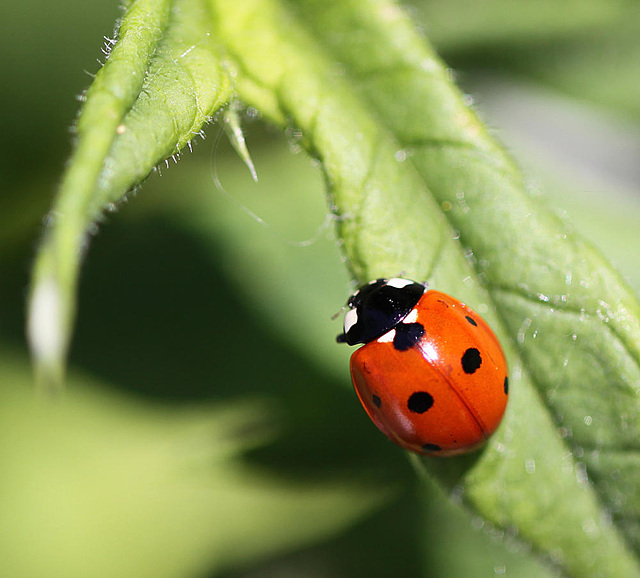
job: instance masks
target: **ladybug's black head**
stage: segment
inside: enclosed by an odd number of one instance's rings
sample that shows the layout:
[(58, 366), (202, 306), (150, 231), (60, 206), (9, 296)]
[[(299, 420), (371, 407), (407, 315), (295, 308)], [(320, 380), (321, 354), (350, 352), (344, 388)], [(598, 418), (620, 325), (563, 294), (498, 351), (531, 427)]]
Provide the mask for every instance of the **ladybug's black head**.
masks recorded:
[(345, 342), (350, 345), (361, 343), (367, 343), (381, 336), (394, 327), (409, 313), (418, 302), (426, 290), (426, 285), (410, 280), (398, 278), (378, 279), (360, 287), (351, 297), (346, 305), (350, 308), (345, 315), (344, 326), (344, 332), (337, 337), (337, 342)]

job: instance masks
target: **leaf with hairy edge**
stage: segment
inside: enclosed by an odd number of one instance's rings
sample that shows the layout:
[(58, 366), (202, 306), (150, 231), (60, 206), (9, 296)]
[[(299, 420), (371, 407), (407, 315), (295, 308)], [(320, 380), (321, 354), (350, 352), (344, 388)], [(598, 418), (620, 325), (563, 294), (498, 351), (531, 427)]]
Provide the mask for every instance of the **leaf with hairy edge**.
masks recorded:
[[(381, 22), (370, 9), (352, 10), (346, 19), (339, 5), (334, 10), (314, 11), (310, 23), (331, 32), (324, 35), (336, 57), (350, 67), (364, 95), (410, 156), (414, 165), (455, 228), (460, 230), (462, 243), (474, 251), (476, 272), (481, 275), (511, 336), (517, 337), (518, 347), (539, 391), (568, 435), (577, 457), (584, 459), (591, 477), (637, 550), (640, 546), (640, 500), (626, 488), (638, 483), (640, 439), (640, 308), (635, 297), (602, 256), (527, 193), (520, 175), (500, 148), (496, 148), (473, 113), (464, 104), (457, 90), (450, 84), (445, 69), (423, 66), (433, 55), (405, 19)], [(344, 36), (340, 44), (334, 41), (347, 27), (362, 30), (362, 40), (355, 42)], [(449, 102), (449, 114), (443, 114), (439, 102)], [(370, 40), (381, 35), (388, 37), (386, 43)], [(391, 41), (403, 37), (403, 45)]]
[(118, 39), (86, 95), (86, 100), (77, 124), (77, 143), (50, 215), (49, 224), (35, 264), (29, 316), (29, 337), (40, 385), (47, 388), (58, 387), (63, 379), (63, 368), (75, 312), (75, 296), (79, 263), (86, 246), (88, 233), (105, 210), (121, 200), (128, 190), (142, 181), (158, 162), (180, 151), (201, 129), (215, 111), (228, 102), (230, 95), (230, 82), (216, 55), (207, 25), (203, 3), (194, 1), (140, 0), (129, 5), (118, 30)]
[[(339, 230), (352, 272), (360, 280), (400, 274), (428, 281), (480, 309), (500, 335), (511, 364), (512, 399), (503, 425), (482, 454), (444, 461), (415, 459), (416, 467), (439, 476), (450, 487), (457, 487), (468, 504), (491, 523), (511, 529), (571, 575), (629, 576), (640, 573), (638, 562), (622, 534), (629, 526), (612, 524), (603, 486), (590, 485), (579, 450), (587, 451), (595, 482), (605, 476), (610, 485), (614, 471), (599, 473), (597, 459), (609, 443), (637, 450), (637, 338), (637, 304), (618, 278), (586, 244), (565, 232), (560, 223), (526, 193), (521, 175), (483, 128), (448, 79), (447, 71), (396, 4), (384, 1), (314, 2), (289, 3), (266, 0), (239, 0), (233, 3), (211, 0), (220, 38), (235, 65), (239, 95), (280, 125), (290, 122), (301, 132), (304, 145), (321, 160), (335, 205)], [(602, 383), (615, 384), (604, 395)], [(563, 430), (553, 420), (562, 417)], [(617, 404), (628, 407), (622, 415)]]

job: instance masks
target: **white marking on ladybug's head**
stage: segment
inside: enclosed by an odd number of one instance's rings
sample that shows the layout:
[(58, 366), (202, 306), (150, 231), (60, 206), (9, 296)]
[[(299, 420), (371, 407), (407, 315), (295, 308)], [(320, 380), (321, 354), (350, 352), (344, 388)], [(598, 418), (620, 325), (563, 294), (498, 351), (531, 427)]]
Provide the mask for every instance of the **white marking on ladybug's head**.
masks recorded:
[(376, 342), (382, 343), (393, 342), (394, 339), (396, 335), (396, 331), (395, 329), (391, 329), (391, 330), (384, 334), (376, 340), (378, 341)]
[(398, 289), (401, 289), (409, 285), (411, 285), (415, 282), (410, 280), (401, 278), (392, 278), (387, 281), (387, 285)]
[(357, 309), (351, 309), (345, 314), (344, 323), (344, 331), (345, 335), (357, 322), (358, 318)]
[(402, 321), (402, 323), (408, 323), (406, 324), (414, 323), (417, 321), (418, 317), (418, 310), (414, 307), (409, 313)]

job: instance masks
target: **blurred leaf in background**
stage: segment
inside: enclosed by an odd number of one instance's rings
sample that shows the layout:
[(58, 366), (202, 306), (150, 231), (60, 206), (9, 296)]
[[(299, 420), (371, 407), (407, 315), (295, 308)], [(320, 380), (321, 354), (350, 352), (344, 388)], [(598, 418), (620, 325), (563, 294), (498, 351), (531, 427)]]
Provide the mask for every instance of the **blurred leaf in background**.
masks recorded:
[(4, 386), (1, 392), (3, 434), (0, 446), (0, 463), (3, 473), (0, 497), (0, 573), (4, 576), (184, 576), (250, 563), (269, 554), (321, 539), (358, 519), (384, 497), (382, 491), (334, 483), (299, 484), (275, 478), (263, 469), (247, 467), (237, 459), (237, 453), (265, 438), (267, 413), (260, 403), (235, 401), (217, 405), (205, 404), (179, 409), (150, 404), (110, 391), (105, 385), (78, 378), (63, 403), (54, 405), (32, 399), (29, 369), (14, 356), (2, 356)]
[[(216, 148), (216, 126), (178, 164), (153, 175), (116, 215), (109, 215), (92, 242), (82, 273), (78, 324), (70, 358), (74, 376), (67, 396), (52, 405), (32, 399), (22, 326), (27, 277), (41, 223), (70, 147), (68, 128), (90, 78), (82, 71), (96, 72), (102, 35), (110, 37), (118, 11), (114, 2), (27, 2), (0, 5), (3, 92), (0, 96), (4, 134), (0, 171), (0, 429), (0, 575), (21, 576), (289, 576), (549, 576), (555, 574), (532, 557), (524, 544), (462, 511), (431, 484), (417, 483), (406, 458), (371, 427), (350, 390), (346, 352), (333, 344), (341, 322), (332, 320), (351, 288), (329, 223), (320, 171), (292, 144), (248, 116), (244, 121), (245, 136), (259, 175), (258, 185), (223, 140)], [(640, 290), (640, 269), (636, 257), (640, 216), (637, 164), (638, 134), (637, 15), (629, 2), (527, 2), (519, 4), (485, 0), (481, 2), (422, 2), (414, 7), (419, 20), (479, 106), (536, 180), (551, 204), (607, 253)], [(574, 158), (578, 143), (631, 160), (619, 165), (598, 164), (604, 154)], [(559, 140), (591, 122), (600, 128), (577, 136), (558, 153), (548, 154)], [(266, 227), (247, 215), (239, 205), (260, 216)]]

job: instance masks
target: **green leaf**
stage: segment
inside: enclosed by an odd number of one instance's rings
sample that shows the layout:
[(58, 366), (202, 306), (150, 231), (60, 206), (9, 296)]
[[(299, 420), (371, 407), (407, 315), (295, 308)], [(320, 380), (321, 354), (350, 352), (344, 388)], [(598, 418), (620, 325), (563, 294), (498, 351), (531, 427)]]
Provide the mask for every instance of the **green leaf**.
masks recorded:
[[(415, 459), (417, 467), (433, 473), (458, 490), (470, 506), (498, 526), (511, 527), (570, 574), (624, 576), (640, 573), (638, 562), (619, 530), (633, 542), (638, 503), (630, 492), (613, 501), (636, 476), (633, 455), (638, 449), (640, 327), (636, 299), (600, 256), (527, 193), (520, 173), (488, 135), (448, 78), (447, 71), (397, 6), (381, 1), (284, 3), (246, 0), (233, 3), (213, 2), (221, 39), (235, 63), (240, 97), (278, 123), (290, 122), (301, 135), (302, 142), (321, 160), (335, 205), (343, 247), (355, 276), (361, 281), (400, 273), (430, 282), (472, 304), (496, 327), (510, 360), (513, 385), (509, 411), (500, 430), (481, 455), (444, 462)], [(612, 470), (603, 469), (602, 456), (624, 450), (630, 455)], [(608, 522), (612, 507), (617, 527)], [(597, 488), (588, 483), (586, 465)]]
[[(387, 51), (380, 65), (405, 72), (384, 78), (374, 77), (362, 83), (364, 92), (404, 147), (411, 148), (413, 163), (436, 200), (446, 211), (453, 226), (460, 230), (462, 244), (473, 249), (476, 272), (484, 279), (509, 334), (516, 339), (524, 362), (544, 400), (549, 404), (579, 458), (583, 457), (608, 506), (620, 511), (617, 520), (636, 548), (640, 547), (640, 534), (636, 528), (640, 505), (632, 499), (622, 506), (619, 502), (620, 490), (638, 477), (636, 458), (640, 436), (640, 406), (637, 393), (640, 382), (640, 306), (621, 278), (588, 243), (572, 232), (525, 191), (522, 178), (500, 151), (489, 152), (489, 139), (442, 71), (427, 83), (423, 69), (415, 64), (426, 52), (413, 53), (413, 64), (406, 50)], [(432, 103), (434, 96), (459, 104), (449, 115), (439, 116), (437, 125), (430, 116), (419, 118), (420, 111), (432, 109), (425, 103), (410, 122), (398, 114), (398, 108), (415, 102)], [(367, 74), (358, 57), (374, 47), (363, 42), (354, 48), (341, 49), (340, 58), (353, 65), (356, 77)], [(623, 451), (630, 458), (612, 470), (602, 466), (602, 458), (610, 453), (617, 456)], [(389, 98), (393, 92), (410, 95), (411, 102)], [(413, 68), (414, 75), (407, 74), (406, 68)], [(314, 20), (320, 26), (329, 22)]]
[(49, 217), (49, 225), (37, 258), (30, 301), (29, 337), (41, 387), (56, 389), (60, 384), (75, 312), (75, 297), (79, 263), (90, 233), (105, 210), (113, 210), (129, 189), (142, 181), (159, 161), (176, 154), (196, 136), (212, 114), (230, 99), (230, 83), (214, 49), (202, 3), (197, 1), (140, 0), (130, 3), (118, 31), (118, 38), (90, 88), (76, 127), (77, 137), (75, 149)]
[(171, 578), (200, 575), (247, 565), (274, 555), (317, 542), (349, 527), (389, 498), (389, 492), (338, 479), (312, 483), (295, 483), (244, 462), (240, 454), (274, 436), (271, 406), (266, 400), (229, 400), (222, 404), (201, 404), (196, 407), (165, 407), (118, 393), (89, 377), (70, 374), (68, 390), (51, 405), (34, 396), (29, 368), (25, 358), (7, 350), (0, 357), (0, 420), (4, 426), (0, 445), (0, 463), (3, 472), (0, 487), (0, 575), (21, 578), (37, 576), (98, 577), (125, 576)]
[(59, 383), (73, 320), (78, 263), (93, 223), (164, 158), (186, 145), (211, 114), (230, 99), (232, 80), (241, 99), (292, 135), (321, 161), (331, 195), (331, 205), (350, 269), (358, 280), (401, 274), (429, 282), (469, 303), (487, 318), (502, 339), (511, 367), (511, 403), (503, 424), (482, 454), (442, 461), (413, 458), (418, 473), (435, 475), (491, 524), (508, 529), (571, 575), (627, 576), (640, 574), (635, 551), (640, 546), (638, 477), (640, 321), (637, 300), (599, 255), (529, 194), (515, 165), (491, 139), (450, 80), (446, 69), (397, 5), (383, 0), (318, 1), (250, 0), (179, 0), (172, 4), (145, 2), (131, 4), (121, 27), (121, 38), (89, 93), (78, 127), (78, 144), (63, 182), (35, 269), (29, 330), (37, 368), (45, 385)]

